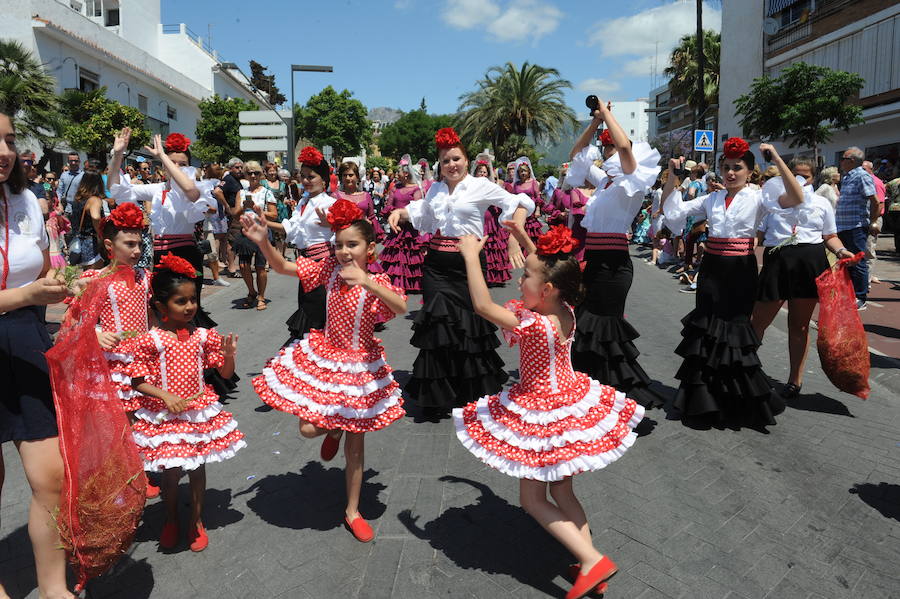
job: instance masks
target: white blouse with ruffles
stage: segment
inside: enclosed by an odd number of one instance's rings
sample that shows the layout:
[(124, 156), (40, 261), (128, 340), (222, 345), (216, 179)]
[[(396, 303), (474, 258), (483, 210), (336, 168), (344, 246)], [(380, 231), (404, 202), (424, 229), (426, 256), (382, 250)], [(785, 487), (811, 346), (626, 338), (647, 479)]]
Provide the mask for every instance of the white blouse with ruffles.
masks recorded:
[(332, 241), (333, 233), (327, 223), (323, 226), (319, 224), (320, 218), (317, 213), (317, 208), (327, 211), (337, 199), (323, 192), (301, 201), (294, 210), (290, 219), (282, 221), (287, 241), (293, 244), (301, 250), (316, 244)]
[(486, 178), (477, 178), (467, 174), (464, 179), (458, 183), (451, 195), (445, 182), (437, 182), (432, 185), (424, 199), (411, 202), (406, 208), (412, 226), (421, 233), (439, 234), (449, 237), (457, 237), (469, 234), (481, 237), (483, 233), (484, 213), (490, 206), (498, 206), (502, 211), (498, 221), (512, 220), (515, 210), (521, 205), (530, 216), (535, 210), (535, 202), (524, 194), (512, 194)]
[(209, 194), (202, 193), (198, 201), (191, 201), (185, 197), (180, 189), (175, 185), (164, 195), (167, 183), (132, 185), (123, 178), (120, 183), (112, 185), (109, 190), (111, 196), (119, 202), (138, 203), (151, 202), (151, 232), (156, 236), (193, 234), (195, 223), (204, 220), (209, 210), (217, 208), (217, 204)]
[(763, 245), (767, 247), (774, 247), (787, 241), (794, 244), (815, 244), (824, 243), (823, 235), (832, 235), (837, 233), (834, 209), (828, 199), (816, 193), (811, 185), (803, 183), (804, 201), (801, 205), (768, 214), (763, 220), (759, 227), (759, 231), (765, 233)]

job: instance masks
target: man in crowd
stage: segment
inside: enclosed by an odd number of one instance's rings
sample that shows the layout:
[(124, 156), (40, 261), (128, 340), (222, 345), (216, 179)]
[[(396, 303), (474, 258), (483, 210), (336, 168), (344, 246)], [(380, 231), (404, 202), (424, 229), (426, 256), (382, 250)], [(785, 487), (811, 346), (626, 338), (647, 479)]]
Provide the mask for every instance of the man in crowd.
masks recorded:
[(67, 170), (61, 174), (59, 181), (59, 200), (63, 203), (66, 214), (71, 215), (73, 202), (83, 174), (80, 168), (81, 163), (79, 154), (76, 152), (69, 152), (67, 159)]
[[(836, 207), (836, 223), (839, 238), (846, 248), (855, 254), (866, 250), (867, 239), (872, 231), (877, 231), (877, 222), (880, 215), (880, 206), (877, 199), (875, 185), (871, 175), (863, 169), (864, 154), (862, 150), (856, 147), (851, 147), (843, 152), (839, 167), (844, 175), (841, 181), (840, 194)], [(868, 271), (869, 267), (867, 259), (863, 258), (855, 265), (849, 268), (854, 287), (858, 310), (865, 310), (869, 283)]]
[[(234, 209), (237, 205), (237, 195), (243, 188), (242, 182), (244, 163), (239, 158), (233, 157), (227, 163), (228, 172), (223, 178), (221, 188), (229, 208)], [(229, 225), (225, 246), (228, 275), (234, 277), (238, 271), (237, 258), (232, 246), (236, 234), (240, 228), (239, 220), (227, 214)]]
[(886, 195), (885, 184), (874, 172), (874, 164), (870, 161), (866, 160), (862, 164), (863, 169), (872, 177), (876, 192), (875, 194), (880, 206), (879, 211), (879, 216), (873, 229), (867, 241), (867, 257), (872, 261), (869, 270), (869, 279), (870, 283), (878, 283), (882, 282), (874, 275), (874, 268), (877, 258), (876, 249), (878, 236), (883, 228), (883, 217), (885, 209), (885, 199)]

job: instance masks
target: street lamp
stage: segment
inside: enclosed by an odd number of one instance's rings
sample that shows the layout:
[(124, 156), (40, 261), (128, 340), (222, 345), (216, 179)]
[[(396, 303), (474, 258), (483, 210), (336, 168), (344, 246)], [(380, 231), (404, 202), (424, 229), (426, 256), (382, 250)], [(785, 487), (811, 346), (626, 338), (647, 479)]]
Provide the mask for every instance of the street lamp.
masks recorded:
[(131, 106), (130, 101), (130, 86), (127, 82), (121, 81), (123, 82), (119, 82), (117, 87), (120, 87), (125, 84), (128, 96), (128, 101), (127, 99), (128, 106)]
[(333, 67), (329, 65), (301, 65), (291, 64), (291, 103), (290, 107), (291, 115), (291, 121), (288, 139), (289, 140), (288, 151), (292, 170), (296, 167), (295, 144), (296, 146), (295, 133), (295, 121), (294, 72), (333, 72)]
[(78, 68), (79, 70), (78, 64), (75, 58), (70, 56), (66, 56), (61, 63), (61, 66), (65, 64), (67, 60), (72, 60), (74, 65), (75, 71), (75, 84), (73, 89), (80, 89), (79, 83)]

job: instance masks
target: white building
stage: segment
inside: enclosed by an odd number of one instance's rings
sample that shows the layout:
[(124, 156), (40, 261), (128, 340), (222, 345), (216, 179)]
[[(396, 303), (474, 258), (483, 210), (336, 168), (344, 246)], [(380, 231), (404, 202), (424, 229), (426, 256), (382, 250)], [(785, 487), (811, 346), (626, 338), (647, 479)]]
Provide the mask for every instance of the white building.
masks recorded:
[(188, 30), (184, 24), (164, 25), (160, 23), (160, 0), (17, 0), (4, 3), (3, 18), (0, 22), (0, 37), (19, 41), (41, 62), (56, 81), (56, 93), (75, 87), (85, 92), (106, 85), (108, 97), (137, 108), (146, 116), (146, 127), (155, 133), (180, 132), (195, 140), (200, 100), (213, 95), (244, 98), (264, 109), (271, 108), (264, 97), (253, 89), (247, 77), (232, 63), (223, 63), (202, 39)]
[[(848, 132), (836, 131), (831, 141), (819, 148), (825, 164), (837, 165), (838, 154), (851, 145), (860, 146), (871, 160), (887, 160), (896, 168), (900, 168), (900, 30), (900, 3), (893, 0), (769, 0), (765, 1), (722, 0), (722, 39), (727, 41), (721, 48), (719, 128), (720, 139), (742, 134), (733, 104), (737, 97), (746, 93), (753, 79), (764, 74), (775, 76), (793, 63), (802, 62), (857, 73), (866, 80), (857, 102), (863, 109), (864, 125), (851, 128)], [(813, 154), (809, 148), (789, 148), (787, 144), (778, 144), (779, 151), (788, 154)]]
[(632, 141), (648, 141), (649, 137), (649, 125), (647, 109), (649, 105), (647, 99), (640, 99), (633, 101), (613, 102), (612, 110), (616, 118), (626, 133)]

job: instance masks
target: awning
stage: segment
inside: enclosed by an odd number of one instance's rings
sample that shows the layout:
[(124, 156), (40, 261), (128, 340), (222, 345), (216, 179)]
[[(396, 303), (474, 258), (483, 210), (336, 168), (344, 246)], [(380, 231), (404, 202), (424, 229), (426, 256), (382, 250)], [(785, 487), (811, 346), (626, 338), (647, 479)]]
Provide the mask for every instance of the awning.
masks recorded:
[(770, 16), (780, 12), (794, 4), (798, 3), (800, 0), (768, 0), (768, 7), (767, 16)]

